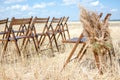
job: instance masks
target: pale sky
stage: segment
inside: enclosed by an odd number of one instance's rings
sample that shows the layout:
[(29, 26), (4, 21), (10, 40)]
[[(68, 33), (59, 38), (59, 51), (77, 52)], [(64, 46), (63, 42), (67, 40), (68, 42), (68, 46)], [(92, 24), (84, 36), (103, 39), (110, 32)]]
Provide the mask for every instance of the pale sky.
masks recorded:
[(80, 12), (79, 5), (81, 5), (90, 10), (95, 11), (99, 13), (102, 12), (103, 12), (105, 16), (107, 12), (108, 13), (112, 13), (111, 19), (120, 19), (120, 0), (0, 0), (0, 19), (6, 18), (9, 17), (7, 18), (16, 17), (20, 18), (27, 17), (35, 16), (42, 17), (49, 17), (47, 16), (54, 17), (52, 16), (57, 17), (69, 16), (70, 18), (70, 20), (79, 20), (79, 16)]

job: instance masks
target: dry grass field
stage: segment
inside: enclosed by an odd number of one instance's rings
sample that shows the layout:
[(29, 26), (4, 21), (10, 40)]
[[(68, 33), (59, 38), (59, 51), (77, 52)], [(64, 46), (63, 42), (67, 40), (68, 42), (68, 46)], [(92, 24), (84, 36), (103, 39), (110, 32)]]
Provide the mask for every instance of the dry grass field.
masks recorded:
[[(89, 49), (83, 58), (80, 62), (75, 61), (77, 60), (72, 60), (65, 68), (62, 72), (60, 72), (62, 68), (64, 63), (73, 47), (74, 44), (63, 44), (60, 40), (59, 43), (60, 52), (57, 52), (56, 49), (53, 57), (52, 55), (54, 54), (48, 49), (49, 50), (39, 51), (38, 53), (34, 50), (34, 46), (32, 44), (28, 46), (27, 47), (26, 49), (22, 51), (22, 56), (20, 57), (15, 54), (17, 54), (16, 51), (15, 47), (13, 43), (10, 43), (7, 52), (4, 57), (3, 63), (0, 64), (0, 80), (120, 80), (120, 22), (118, 21), (114, 21), (116, 22), (110, 22), (110, 30), (113, 43), (115, 49), (116, 57), (112, 57), (113, 65), (111, 66), (110, 67), (109, 60), (106, 63), (106, 65), (102, 65), (104, 74), (102, 75), (100, 75), (97, 68), (95, 64), (95, 60), (93, 55), (91, 51)], [(82, 24), (79, 22), (68, 22), (69, 29), (71, 37), (78, 37), (82, 31)], [(2, 49), (2, 45), (1, 43), (0, 50), (1, 51)], [(80, 45), (79, 47), (75, 53), (78, 53), (77, 52), (79, 48), (80, 50)], [(75, 55), (77, 54), (73, 54)]]

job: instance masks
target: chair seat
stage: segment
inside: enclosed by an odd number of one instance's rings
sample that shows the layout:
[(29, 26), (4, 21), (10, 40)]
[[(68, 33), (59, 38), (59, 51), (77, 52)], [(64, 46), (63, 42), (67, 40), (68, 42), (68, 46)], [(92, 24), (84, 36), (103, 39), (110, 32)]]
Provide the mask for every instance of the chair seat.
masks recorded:
[[(16, 38), (16, 40), (24, 38), (30, 38), (30, 36), (16, 36), (15, 39), (12, 37), (9, 38), (9, 41), (14, 41)], [(7, 41), (7, 38), (3, 38), (5, 39), (0, 39), (0, 41)]]
[(6, 34), (8, 32), (1, 31), (0, 34), (1, 35)]
[(26, 36), (22, 35), (24, 36), (17, 36), (14, 38), (19, 39), (26, 38), (30, 38), (30, 36)]
[(14, 30), (14, 33), (22, 33), (27, 31), (25, 30), (19, 30), (21, 31)]
[(68, 31), (68, 29), (65, 29), (63, 30), (60, 29), (56, 31), (61, 32)]
[(51, 34), (57, 34), (59, 32), (50, 30), (46, 32), (46, 33), (50, 35)]
[(47, 33), (38, 33), (35, 35), (45, 35)]
[(33, 37), (43, 35), (47, 35), (44, 33), (39, 33), (33, 34), (32, 32), (31, 37)]
[[(79, 38), (75, 38), (77, 37), (67, 40), (64, 40), (61, 42), (66, 43), (76, 43), (77, 42)], [(86, 37), (82, 37), (79, 42), (79, 43), (83, 43), (87, 41), (87, 38)]]

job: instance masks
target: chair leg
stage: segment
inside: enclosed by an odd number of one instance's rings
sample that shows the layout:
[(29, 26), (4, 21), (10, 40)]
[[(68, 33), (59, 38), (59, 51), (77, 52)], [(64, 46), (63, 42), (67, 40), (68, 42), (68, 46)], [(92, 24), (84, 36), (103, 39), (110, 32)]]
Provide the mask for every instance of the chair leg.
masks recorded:
[(58, 35), (56, 40), (58, 40), (61, 34), (62, 40), (64, 40), (64, 36), (61, 31)]
[[(56, 47), (59, 53), (59, 50), (56, 37), (55, 38), (55, 34), (52, 34), (51, 38), (49, 35), (50, 39), (52, 45), (53, 40), (54, 40)], [(49, 45), (49, 44), (48, 43), (48, 45)]]
[(24, 46), (24, 50), (25, 49), (27, 45), (29, 40), (28, 39), (27, 37), (26, 41), (22, 42), (25, 44), (21, 46)]
[(82, 47), (84, 47), (81, 51), (81, 53), (77, 53), (82, 55), (80, 56), (79, 54), (78, 58), (80, 58), (78, 60), (79, 62), (85, 53), (89, 45), (90, 44), (84, 44), (86, 45)]
[(80, 58), (79, 57), (86, 44), (84, 42), (83, 45), (78, 54), (76, 57), (76, 58)]
[(65, 41), (66, 39), (65, 31), (63, 32), (64, 38)]
[(50, 46), (50, 47), (52, 51), (53, 52), (54, 52), (53, 49), (52, 42), (50, 36), (48, 35)]
[(70, 54), (65, 62), (61, 71), (63, 71), (63, 70), (70, 60), (76, 49), (79, 44), (80, 43), (76, 43), (73, 48), (71, 52), (70, 53)]
[[(22, 46), (24, 46), (24, 44), (26, 40), (26, 38), (23, 39)], [(28, 34), (30, 37), (31, 33), (28, 30), (26, 34)], [(27, 40), (27, 41), (29, 41)], [(28, 39), (28, 38), (27, 38)]]
[(42, 45), (46, 37), (45, 35), (42, 40), (42, 37), (40, 38), (38, 42), (38, 47), (40, 43), (40, 47)]
[(0, 58), (0, 61), (1, 63), (4, 56), (8, 43), (8, 39), (5, 43), (4, 47), (3, 48)]
[(36, 50), (38, 53), (38, 50), (34, 37), (32, 37), (34, 44)]
[(64, 65), (63, 66), (62, 70), (61, 71), (63, 70), (70, 60), (76, 49), (79, 44), (81, 38), (81, 34), (78, 39), (73, 48), (71, 52)]
[(68, 34), (68, 38), (70, 39), (70, 35), (69, 30), (67, 30)]
[(66, 30), (68, 34), (68, 38), (70, 39), (70, 35), (68, 25), (66, 25)]
[(0, 56), (0, 62), (1, 64), (4, 57), (5, 51), (2, 51), (1, 55)]
[(86, 49), (85, 49), (79, 58), (78, 62), (79, 61), (82, 59), (86, 52)]
[(60, 34), (58, 34), (57, 39), (58, 40), (60, 36)]
[(51, 39), (52, 43), (54, 39), (54, 35), (52, 34)]
[(115, 51), (112, 43), (112, 48), (111, 52), (112, 50), (112, 54), (115, 58)]
[[(25, 43), (24, 41), (24, 48), (23, 46), (24, 50), (28, 44), (28, 43), (30, 39), (28, 37)], [(34, 44), (36, 50), (38, 53), (38, 48), (36, 44), (35, 39), (32, 37)]]
[(3, 48), (3, 52), (5, 52), (8, 44), (8, 40), (7, 40)]
[(62, 39), (63, 41), (64, 39), (62, 32), (58, 33), (61, 35)]
[(19, 56), (21, 56), (19, 46), (18, 48), (17, 40), (14, 40), (18, 53)]
[(70, 60), (72, 56), (74, 53), (75, 49), (73, 49), (65, 62), (61, 71), (61, 73), (66, 66)]
[(110, 60), (110, 64), (112, 67), (112, 59), (110, 51), (109, 50), (109, 55), (108, 53)]
[(56, 47), (59, 53), (59, 50), (58, 46), (57, 41), (54, 34), (53, 33), (53, 37), (55, 42)]
[[(22, 47), (23, 46), (26, 40), (26, 38), (24, 38), (22, 43)], [(27, 39), (27, 41), (28, 41), (28, 40)]]
[(98, 53), (97, 54), (94, 50), (94, 55), (97, 67), (101, 75), (102, 73), (103, 75), (103, 73), (100, 68), (100, 63)]
[(39, 48), (38, 40), (38, 36), (35, 36), (36, 42), (36, 47)]

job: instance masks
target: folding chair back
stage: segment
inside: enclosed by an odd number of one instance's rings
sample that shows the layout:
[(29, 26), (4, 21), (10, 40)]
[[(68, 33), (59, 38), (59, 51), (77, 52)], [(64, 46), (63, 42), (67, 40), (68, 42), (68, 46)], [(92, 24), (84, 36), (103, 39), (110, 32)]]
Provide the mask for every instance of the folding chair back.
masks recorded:
[(32, 28), (33, 33), (36, 38), (37, 42), (37, 46), (39, 47), (39, 43), (41, 46), (45, 38), (47, 30), (48, 30), (48, 22), (50, 18), (51, 17), (45, 18), (41, 18), (35, 17), (33, 21)]
[(0, 32), (1, 38), (0, 36), (1, 40), (4, 39), (5, 36), (8, 31), (8, 18), (6, 19), (0, 20)]
[(11, 26), (14, 33), (16, 33), (16, 36), (21, 35), (25, 34), (23, 35), (25, 35), (26, 31), (30, 28), (30, 25), (32, 21), (32, 16), (31, 18), (27, 18), (15, 19), (13, 16), (10, 26)]
[(69, 18), (70, 17), (63, 17), (61, 23), (62, 31), (61, 29), (62, 34), (63, 32), (64, 40), (66, 40), (66, 36), (65, 32), (67, 32), (68, 38), (69, 40), (70, 38), (70, 36), (68, 27), (67, 22)]
[(57, 32), (60, 28), (60, 23), (62, 18), (57, 18), (53, 17), (51, 22), (48, 28), (50, 28), (48, 29), (54, 31), (52, 32)]
[(41, 18), (35, 17), (33, 21), (33, 25), (32, 23), (33, 27), (33, 32), (34, 30), (35, 35), (44, 34), (46, 33), (48, 26), (48, 22), (50, 17), (46, 18)]

